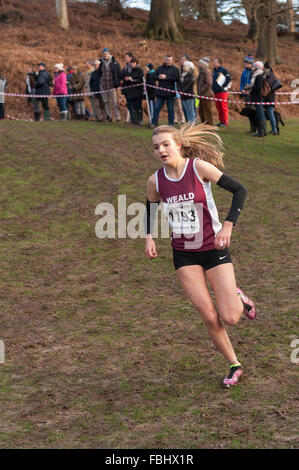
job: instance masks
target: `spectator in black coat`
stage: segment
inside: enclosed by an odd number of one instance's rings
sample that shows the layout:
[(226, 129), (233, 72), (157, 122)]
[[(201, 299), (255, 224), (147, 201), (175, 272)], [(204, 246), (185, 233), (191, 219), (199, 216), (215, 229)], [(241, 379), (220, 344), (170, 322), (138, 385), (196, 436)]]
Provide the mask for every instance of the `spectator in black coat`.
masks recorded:
[[(50, 94), (50, 86), (53, 86), (53, 79), (51, 75), (47, 72), (46, 68), (46, 64), (41, 61), (38, 65), (39, 71), (36, 78), (35, 87), (35, 93), (40, 96), (37, 98), (38, 102), (41, 102), (44, 113), (44, 120), (50, 120), (50, 114), (48, 101), (48, 97), (45, 96)], [(45, 97), (43, 98), (43, 94)]]
[[(125, 64), (121, 72), (121, 86), (124, 86), (125, 88), (126, 84), (123, 79), (127, 72), (129, 72), (130, 73), (132, 68), (131, 61), (133, 57), (133, 55), (131, 52), (127, 52), (125, 55), (124, 60), (125, 60)], [(122, 90), (122, 94), (125, 95), (125, 90)]]
[(263, 70), (264, 64), (260, 61), (256, 61), (253, 65), (253, 73), (251, 77), (250, 91), (244, 90), (243, 93), (251, 95), (250, 96), (251, 101), (260, 104), (255, 104), (257, 126), (258, 130), (257, 134), (252, 134), (253, 137), (263, 137), (267, 135), (266, 124), (266, 119), (262, 102), (263, 102), (262, 88), (263, 86)]
[(101, 62), (97, 60), (93, 62), (94, 69), (90, 76), (89, 84), (91, 93), (92, 92), (96, 94), (91, 96), (93, 105), (94, 115), (95, 119), (99, 122), (105, 121), (105, 107), (101, 93), (99, 93), (100, 89), (99, 79), (98, 72), (98, 68), (100, 63)]
[[(123, 90), (126, 97), (127, 102), (127, 106), (130, 114), (131, 122), (134, 124), (142, 125), (142, 109), (143, 87), (143, 79), (144, 75), (143, 71), (140, 67), (136, 58), (132, 56), (130, 64), (131, 66), (129, 70), (124, 71), (122, 77), (124, 81), (124, 85), (130, 88)], [(137, 85), (140, 84), (140, 86), (131, 86), (133, 85)]]
[[(72, 89), (70, 84), (72, 75), (75, 73), (72, 67), (72, 66), (69, 65), (67, 68), (67, 85), (68, 95), (70, 95), (74, 92)], [(75, 113), (75, 109), (74, 102), (70, 96), (67, 96), (67, 101), (68, 115), (68, 119), (70, 119), (72, 114), (74, 118)]]
[[(169, 54), (165, 56), (165, 60), (164, 64), (157, 69), (154, 74), (154, 80), (158, 82), (159, 87), (171, 90), (175, 90), (175, 86), (179, 81), (179, 72), (178, 68), (173, 65), (173, 57)], [(154, 114), (152, 122), (152, 126), (157, 126), (160, 112), (163, 105), (165, 101), (167, 102), (168, 116), (168, 124), (173, 126), (174, 122), (174, 100), (175, 94), (174, 92), (156, 89), (155, 96), (156, 94), (156, 100), (154, 110)]]

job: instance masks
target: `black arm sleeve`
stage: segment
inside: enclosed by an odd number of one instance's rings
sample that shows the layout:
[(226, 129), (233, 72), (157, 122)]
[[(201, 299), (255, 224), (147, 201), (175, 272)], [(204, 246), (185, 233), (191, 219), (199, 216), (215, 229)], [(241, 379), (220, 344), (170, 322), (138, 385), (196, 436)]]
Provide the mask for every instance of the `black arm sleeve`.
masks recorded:
[(150, 202), (147, 198), (146, 205), (146, 209), (144, 219), (144, 226), (145, 234), (153, 234), (155, 221), (156, 214), (160, 201), (152, 202)]
[(232, 205), (228, 214), (225, 220), (232, 222), (234, 226), (235, 225), (242, 209), (244, 205), (247, 194), (247, 190), (238, 182), (227, 175), (223, 173), (217, 183), (219, 186), (233, 193)]

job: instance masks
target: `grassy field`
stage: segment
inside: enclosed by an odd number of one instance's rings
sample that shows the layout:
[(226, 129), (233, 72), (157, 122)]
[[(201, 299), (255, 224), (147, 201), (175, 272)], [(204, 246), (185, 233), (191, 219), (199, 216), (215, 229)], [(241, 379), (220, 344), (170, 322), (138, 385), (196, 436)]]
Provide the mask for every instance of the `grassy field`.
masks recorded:
[[(298, 312), (296, 230), (298, 226), (296, 192), (298, 186), (299, 120), (288, 120), (279, 137), (269, 136), (263, 139), (253, 139), (246, 134), (247, 122), (237, 122), (221, 132), (226, 147), (225, 172), (243, 183), (248, 190), (246, 205), (234, 231), (231, 251), (238, 284), (257, 302), (258, 318), (252, 323), (244, 317), (229, 333), (245, 371), (240, 386), (225, 391), (219, 386), (228, 366), (208, 338), (202, 321), (183, 293), (173, 269), (169, 239), (157, 240), (159, 257), (151, 262), (144, 256), (144, 239), (98, 239), (95, 235), (95, 208), (101, 201), (116, 204), (118, 194), (127, 194), (127, 204), (145, 201), (145, 183), (157, 165), (151, 146), (151, 130), (144, 128), (136, 129), (124, 124), (103, 125), (90, 122), (54, 123), (0, 122), (0, 159), (1, 209), (0, 222), (1, 326), (0, 337), (6, 344), (6, 362), (0, 366), (0, 448), (292, 448), (298, 446), (296, 423), (298, 365), (291, 362), (291, 341), (298, 336)], [(221, 220), (227, 215), (232, 195), (215, 186), (214, 195)]]

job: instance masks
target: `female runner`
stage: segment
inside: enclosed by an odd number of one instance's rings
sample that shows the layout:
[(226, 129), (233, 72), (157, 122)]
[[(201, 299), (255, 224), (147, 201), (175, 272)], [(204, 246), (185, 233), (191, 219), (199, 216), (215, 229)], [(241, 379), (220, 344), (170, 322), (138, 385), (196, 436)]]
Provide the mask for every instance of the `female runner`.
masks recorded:
[[(145, 221), (146, 235), (146, 256), (151, 259), (158, 256), (155, 243), (152, 237), (155, 215), (160, 200), (162, 200), (165, 214), (172, 229), (171, 239), (174, 265), (182, 285), (188, 297), (199, 312), (207, 328), (209, 336), (230, 365), (228, 374), (222, 382), (225, 387), (236, 385), (242, 373), (242, 367), (236, 356), (223, 322), (229, 325), (236, 325), (243, 312), (250, 319), (255, 319), (255, 304), (236, 285), (234, 270), (230, 256), (229, 249), (232, 230), (243, 207), (247, 192), (242, 185), (222, 172), (219, 168), (224, 168), (223, 161), (222, 142), (219, 136), (213, 132), (214, 127), (195, 123), (188, 123), (180, 129), (165, 125), (155, 128), (152, 137), (154, 152), (163, 166), (147, 180), (147, 208)], [(231, 208), (223, 225), (219, 221), (217, 211), (211, 190), (211, 182), (233, 193)], [(215, 295), (218, 311), (217, 312), (207, 286), (208, 280)]]

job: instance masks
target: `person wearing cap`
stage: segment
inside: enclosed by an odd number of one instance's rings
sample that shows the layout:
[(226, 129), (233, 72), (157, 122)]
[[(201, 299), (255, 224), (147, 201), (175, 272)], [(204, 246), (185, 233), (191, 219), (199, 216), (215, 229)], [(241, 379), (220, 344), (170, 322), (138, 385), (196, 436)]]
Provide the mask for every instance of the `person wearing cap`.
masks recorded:
[(64, 67), (63, 63), (58, 63), (54, 65), (54, 84), (53, 95), (60, 95), (56, 97), (57, 104), (59, 108), (61, 116), (61, 121), (67, 121), (67, 113), (68, 115), (66, 100), (67, 100), (67, 96), (68, 91), (67, 86), (67, 77), (64, 71)]
[(151, 120), (153, 119), (154, 108), (155, 102), (155, 89), (152, 87), (155, 86), (154, 72), (155, 73), (154, 67), (152, 63), (147, 63), (145, 67), (146, 75), (146, 84), (151, 86), (147, 86), (147, 94), (149, 102), (149, 106), (150, 110)]
[(36, 78), (35, 87), (35, 92), (37, 96), (38, 105), (40, 102), (44, 111), (44, 120), (50, 120), (50, 114), (48, 100), (48, 95), (50, 95), (50, 87), (53, 86), (53, 80), (52, 76), (48, 73), (46, 69), (46, 65), (43, 61), (37, 64), (39, 70)]
[[(210, 58), (206, 56), (202, 58), (198, 61), (198, 67), (199, 73), (197, 81), (197, 91), (198, 95), (208, 97), (213, 97), (212, 84), (212, 74), (209, 68)], [(209, 125), (213, 125), (212, 106), (212, 101), (208, 99), (203, 98), (199, 98), (199, 106), (198, 110), (201, 122)]]
[(213, 75), (212, 89), (214, 93), (216, 99), (216, 107), (218, 111), (219, 119), (218, 127), (223, 127), (228, 126), (229, 109), (228, 108), (228, 90), (230, 86), (231, 82), (231, 78), (229, 73), (227, 69), (222, 66), (222, 60), (219, 58), (215, 58), (213, 62), (214, 66)]
[(100, 64), (98, 70), (99, 81), (105, 107), (107, 119), (108, 121), (112, 122), (112, 107), (113, 109), (116, 121), (120, 121), (121, 119), (117, 93), (117, 89), (120, 85), (121, 75), (121, 69), (119, 64), (115, 58), (110, 54), (110, 50), (104, 47), (102, 56), (100, 60)]
[(264, 65), (262, 61), (257, 61), (253, 63), (253, 72), (251, 77), (250, 90), (244, 90), (244, 93), (249, 95), (252, 102), (255, 102), (256, 118), (258, 132), (256, 134), (252, 134), (253, 137), (263, 137), (267, 135), (266, 120), (263, 104), (263, 97), (262, 93), (263, 81)]

